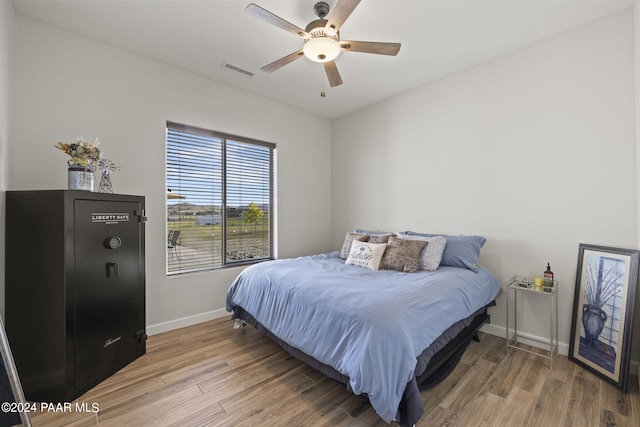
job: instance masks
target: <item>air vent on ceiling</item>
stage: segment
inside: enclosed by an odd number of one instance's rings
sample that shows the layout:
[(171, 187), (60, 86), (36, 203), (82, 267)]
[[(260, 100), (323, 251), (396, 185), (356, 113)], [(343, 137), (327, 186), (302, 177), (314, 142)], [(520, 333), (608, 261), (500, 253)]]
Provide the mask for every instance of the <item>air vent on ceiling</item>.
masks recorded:
[(226, 69), (240, 74), (246, 77), (253, 77), (254, 73), (252, 72), (232, 64), (225, 62), (224, 62), (222, 66), (222, 67)]

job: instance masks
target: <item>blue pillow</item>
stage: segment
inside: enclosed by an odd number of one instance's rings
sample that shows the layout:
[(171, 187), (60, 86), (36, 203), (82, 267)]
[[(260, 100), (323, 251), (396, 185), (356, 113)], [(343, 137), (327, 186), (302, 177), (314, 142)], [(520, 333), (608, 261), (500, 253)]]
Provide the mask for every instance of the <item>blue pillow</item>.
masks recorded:
[(393, 234), (392, 232), (380, 231), (375, 231), (359, 229), (354, 230), (355, 233), (369, 234), (372, 235), (385, 235), (389, 234), (389, 235)]
[(403, 234), (409, 235), (430, 237), (439, 236), (445, 237), (446, 243), (442, 257), (441, 265), (466, 268), (474, 272), (478, 272), (478, 261), (480, 254), (480, 250), (486, 241), (485, 237), (479, 236), (449, 235), (420, 233), (407, 231)]

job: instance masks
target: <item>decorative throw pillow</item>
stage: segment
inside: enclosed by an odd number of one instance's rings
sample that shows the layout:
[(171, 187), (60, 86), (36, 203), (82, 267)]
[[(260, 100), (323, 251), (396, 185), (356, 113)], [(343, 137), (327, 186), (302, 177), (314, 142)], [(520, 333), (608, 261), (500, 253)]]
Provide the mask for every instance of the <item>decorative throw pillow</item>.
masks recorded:
[(372, 270), (378, 270), (387, 245), (383, 243), (381, 244), (375, 244), (353, 240), (350, 252), (345, 262), (347, 264), (359, 266), (368, 268)]
[(474, 272), (478, 272), (478, 261), (480, 254), (480, 250), (486, 241), (485, 237), (473, 235), (469, 236), (461, 235), (451, 235), (433, 234), (419, 233), (408, 231), (404, 235), (432, 237), (437, 236), (445, 237), (446, 245), (442, 256), (441, 265), (446, 266), (450, 266), (466, 268)]
[(414, 240), (419, 240), (427, 242), (427, 244), (420, 254), (420, 270), (434, 271), (438, 268), (441, 262), (446, 243), (446, 238), (442, 236), (437, 236), (429, 237), (413, 235), (397, 234), (397, 237), (401, 239)]
[(388, 241), (386, 249), (379, 268), (390, 270), (395, 270), (403, 272), (415, 272), (419, 271), (420, 263), (420, 253), (427, 244), (427, 242), (418, 240), (406, 240), (400, 239), (392, 235)]
[(369, 237), (368, 242), (373, 243), (379, 244), (380, 243), (387, 243), (392, 234), (388, 233), (390, 234), (370, 234)]
[(355, 240), (364, 241), (368, 241), (369, 235), (365, 233), (347, 232), (340, 251), (340, 258), (345, 259), (348, 257), (351, 249), (352, 243)]

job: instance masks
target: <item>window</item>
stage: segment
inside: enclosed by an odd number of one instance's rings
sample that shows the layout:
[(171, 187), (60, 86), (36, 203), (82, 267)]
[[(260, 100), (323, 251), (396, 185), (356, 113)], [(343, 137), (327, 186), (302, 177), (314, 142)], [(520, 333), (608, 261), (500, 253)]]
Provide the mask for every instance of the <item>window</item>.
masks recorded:
[(205, 270), (251, 262), (273, 259), (273, 161), (275, 145), (259, 141), (169, 122), (167, 126), (167, 164), (167, 274), (174, 274)]

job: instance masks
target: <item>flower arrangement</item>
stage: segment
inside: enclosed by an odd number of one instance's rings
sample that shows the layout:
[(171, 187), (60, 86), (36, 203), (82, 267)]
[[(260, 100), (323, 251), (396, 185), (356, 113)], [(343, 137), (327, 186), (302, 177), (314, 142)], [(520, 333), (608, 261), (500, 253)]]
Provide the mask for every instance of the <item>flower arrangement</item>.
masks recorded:
[(53, 147), (60, 149), (70, 156), (68, 163), (69, 166), (76, 165), (89, 169), (97, 170), (101, 154), (99, 146), (99, 140), (96, 138), (89, 138), (79, 137), (75, 143), (68, 143), (59, 142)]
[(586, 278), (586, 283), (584, 291), (584, 296), (587, 306), (596, 307), (600, 309), (611, 299), (622, 291), (621, 280), (624, 274), (613, 270), (606, 270), (600, 279), (599, 276), (599, 268), (593, 263), (589, 263)]

